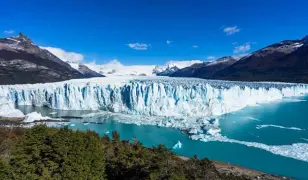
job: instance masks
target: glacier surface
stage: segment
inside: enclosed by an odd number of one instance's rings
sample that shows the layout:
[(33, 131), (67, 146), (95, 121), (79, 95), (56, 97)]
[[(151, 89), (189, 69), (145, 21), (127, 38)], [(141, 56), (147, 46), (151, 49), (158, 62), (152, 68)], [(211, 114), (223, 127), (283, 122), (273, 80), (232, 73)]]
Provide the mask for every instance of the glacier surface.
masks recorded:
[(122, 113), (134, 115), (144, 115), (170, 117), (212, 117), (239, 110), (245, 107), (282, 99), (287, 97), (302, 96), (308, 92), (308, 86), (304, 84), (278, 83), (259, 83), (237, 82), (222, 81), (187, 78), (153, 77), (108, 77), (104, 78), (80, 79), (54, 83), (17, 85), (4, 85), (0, 86), (0, 93), (11, 103), (18, 105), (46, 106), (53, 109), (72, 110), (101, 110), (118, 113)]
[[(230, 139), (224, 136), (220, 135), (219, 122), (217, 116), (239, 110), (245, 107), (278, 100), (284, 100), (290, 97), (307, 95), (308, 91), (308, 85), (302, 84), (263, 82), (256, 83), (248, 82), (237, 82), (199, 79), (191, 78), (149, 77), (113, 77), (72, 80), (54, 83), (17, 85), (4, 85), (0, 86), (0, 92), (2, 96), (0, 103), (12, 108), (14, 104), (21, 105), (46, 106), (53, 109), (70, 110), (103, 110), (96, 113), (84, 115), (88, 120), (95, 116), (113, 118), (123, 123), (134, 123), (140, 125), (146, 124), (176, 128), (186, 131), (192, 139), (204, 141), (216, 141), (241, 144), (266, 150), (276, 154), (301, 160), (308, 161), (307, 146), (308, 144), (298, 143), (291, 145), (269, 145), (253, 142), (248, 142)], [(254, 119), (250, 117), (247, 119)]]

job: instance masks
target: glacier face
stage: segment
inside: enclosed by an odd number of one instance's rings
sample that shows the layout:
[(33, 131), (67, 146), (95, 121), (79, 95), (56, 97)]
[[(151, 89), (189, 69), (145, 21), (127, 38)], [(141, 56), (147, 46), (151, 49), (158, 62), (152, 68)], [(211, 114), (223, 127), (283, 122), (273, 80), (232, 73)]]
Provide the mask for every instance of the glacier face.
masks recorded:
[[(0, 117), (2, 112), (1, 107), (11, 107), (8, 109), (13, 109), (13, 105), (23, 105), (46, 106), (53, 109), (72, 110), (106, 110), (82, 116), (89, 122), (96, 121), (95, 116), (116, 120), (123, 123), (132, 123), (140, 125), (153, 125), (176, 128), (186, 131), (192, 140), (211, 141), (215, 141), (240, 144), (261, 149), (280, 155), (304, 161), (308, 161), (307, 144), (301, 143), (297, 143), (290, 145), (269, 145), (256, 142), (241, 141), (229, 138), (220, 134), (219, 119), (212, 116), (217, 116), (238, 110), (248, 106), (255, 105), (259, 103), (265, 103), (289, 97), (306, 95), (308, 92), (308, 85), (302, 84), (260, 82), (260, 83), (207, 80), (191, 78), (149, 77), (107, 77), (103, 78), (82, 79), (53, 83), (25, 85), (6, 85), (0, 86), (0, 92), (2, 96), (0, 99)], [(273, 125), (262, 125), (266, 127), (286, 128), (294, 130), (300, 130), (293, 127), (285, 127)], [(41, 116), (35, 112), (26, 116), (40, 118)], [(61, 126), (61, 124), (52, 122), (51, 126)], [(178, 148), (182, 145), (179, 141), (174, 148)], [(251, 116), (246, 119), (257, 120)]]
[(112, 112), (136, 115), (145, 115), (171, 117), (207, 117), (220, 115), (241, 109), (247, 106), (268, 102), (294, 96), (300, 96), (308, 93), (308, 86), (303, 84), (277, 83), (259, 83), (237, 82), (206, 80), (190, 78), (148, 77), (108, 77), (106, 78), (78, 79), (55, 83), (19, 85), (6, 85), (0, 86), (0, 93), (7, 99), (16, 105), (46, 106), (53, 109), (72, 110), (104, 110)]
[(24, 115), (20, 110), (16, 109), (15, 108), (13, 102), (4, 97), (1, 97), (0, 95), (0, 117), (6, 117), (23, 118), (24, 116)]

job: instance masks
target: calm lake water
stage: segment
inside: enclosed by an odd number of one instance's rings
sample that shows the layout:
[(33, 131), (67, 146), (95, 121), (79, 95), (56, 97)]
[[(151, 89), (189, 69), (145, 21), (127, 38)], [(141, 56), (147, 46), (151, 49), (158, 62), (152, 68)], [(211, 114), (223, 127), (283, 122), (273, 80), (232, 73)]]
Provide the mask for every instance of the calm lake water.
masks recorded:
[[(116, 130), (120, 133), (121, 139), (132, 140), (134, 136), (147, 147), (155, 146), (162, 143), (171, 149), (179, 140), (183, 145), (181, 149), (172, 150), (179, 155), (191, 157), (196, 154), (199, 158), (206, 157), (213, 160), (217, 160), (227, 162), (273, 174), (281, 175), (303, 180), (308, 179), (308, 162), (273, 154), (264, 150), (235, 143), (215, 142), (203, 142), (189, 139), (188, 135), (176, 129), (145, 125), (139, 126), (132, 124), (126, 124), (120, 123), (112, 118), (92, 118), (91, 121), (101, 122), (101, 124), (83, 124), (88, 119), (77, 119), (72, 118), (69, 127), (75, 130), (92, 130), (102, 135), (106, 133), (110, 136), (112, 131)], [(294, 143), (308, 143), (308, 96), (291, 100), (284, 100), (253, 107), (248, 107), (242, 110), (220, 117), (220, 126), (222, 130), (221, 134), (227, 136), (228, 138), (242, 141), (257, 142), (269, 145), (290, 145)], [(34, 111), (41, 112), (43, 115), (56, 117), (63, 116), (80, 116), (84, 114), (90, 113), (90, 111), (67, 111), (53, 110), (41, 107), (22, 106), (18, 108), (26, 113)], [(57, 112), (53, 114), (49, 113)]]

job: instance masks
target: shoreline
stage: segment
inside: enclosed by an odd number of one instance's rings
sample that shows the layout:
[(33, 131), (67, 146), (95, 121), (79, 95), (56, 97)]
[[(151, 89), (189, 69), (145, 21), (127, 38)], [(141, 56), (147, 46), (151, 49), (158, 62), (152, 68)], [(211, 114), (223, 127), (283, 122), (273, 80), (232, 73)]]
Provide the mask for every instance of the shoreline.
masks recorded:
[(242, 176), (250, 178), (248, 179), (269, 180), (291, 180), (291, 178), (282, 176), (265, 173), (257, 170), (251, 169), (236, 165), (224, 162), (213, 160), (211, 160), (212, 162), (215, 166), (218, 171), (223, 174), (232, 174), (238, 176)]
[[(291, 178), (286, 177), (282, 176), (274, 175), (266, 173), (256, 170), (247, 168), (233, 164), (228, 163), (214, 160), (210, 160), (216, 168), (219, 173), (226, 175), (230, 175), (241, 176), (250, 179), (256, 179), (261, 180), (259, 179), (270, 180), (291, 180)], [(55, 120), (51, 119), (47, 120), (40, 120), (29, 123), (23, 123), (23, 118), (12, 118), (0, 117), (0, 127), (10, 126), (11, 127), (19, 127), (23, 128), (23, 125), (39, 123), (50, 122), (71, 122), (68, 120)], [(189, 157), (179, 156), (177, 156), (181, 159), (185, 161), (190, 159)]]
[[(222, 174), (229, 175), (231, 174), (237, 176), (242, 176), (249, 179), (268, 180), (292, 180), (291, 178), (283, 176), (275, 175), (248, 168), (233, 164), (229, 163), (210, 159), (210, 160), (214, 165), (218, 171)], [(185, 161), (190, 159), (190, 158), (183, 156), (177, 156), (180, 158)]]

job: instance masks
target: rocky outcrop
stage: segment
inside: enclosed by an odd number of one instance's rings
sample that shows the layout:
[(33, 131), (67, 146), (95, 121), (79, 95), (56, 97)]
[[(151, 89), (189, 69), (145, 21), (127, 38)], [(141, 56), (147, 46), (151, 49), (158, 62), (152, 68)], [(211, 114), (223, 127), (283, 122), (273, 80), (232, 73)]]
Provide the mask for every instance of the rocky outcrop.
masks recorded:
[(27, 37), (21, 33), (18, 35), (13, 37), (5, 38), (0, 38), (0, 84), (15, 84), (36, 83), (40, 83), (60, 81), (71, 79), (80, 78), (85, 78), (86, 76), (74, 69), (68, 64), (64, 62), (48, 51), (40, 48), (36, 45)]

